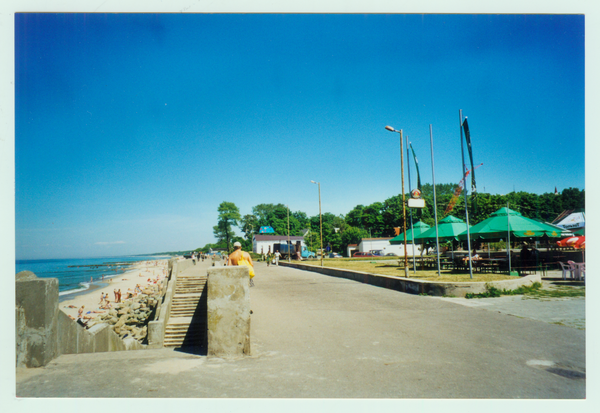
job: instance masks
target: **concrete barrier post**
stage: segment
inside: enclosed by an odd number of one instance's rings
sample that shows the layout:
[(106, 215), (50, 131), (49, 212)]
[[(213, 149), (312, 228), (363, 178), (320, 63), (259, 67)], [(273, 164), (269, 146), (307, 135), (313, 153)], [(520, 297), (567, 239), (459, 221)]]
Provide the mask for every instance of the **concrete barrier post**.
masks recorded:
[(23, 271), (16, 275), (16, 367), (39, 367), (47, 365), (50, 361), (58, 355), (58, 324), (57, 320), (58, 308), (58, 279), (54, 278), (41, 279), (29, 271)]
[(250, 308), (249, 285), (249, 268), (244, 266), (228, 266), (208, 269), (207, 292), (207, 355), (225, 358), (235, 358), (250, 354)]

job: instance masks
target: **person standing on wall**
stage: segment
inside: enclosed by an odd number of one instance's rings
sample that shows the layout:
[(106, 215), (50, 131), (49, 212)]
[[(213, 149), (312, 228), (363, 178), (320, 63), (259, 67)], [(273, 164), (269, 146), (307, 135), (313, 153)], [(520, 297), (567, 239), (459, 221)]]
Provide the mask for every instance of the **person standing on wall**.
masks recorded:
[(229, 265), (236, 266), (240, 265), (244, 265), (249, 267), (250, 275), (250, 286), (254, 286), (253, 278), (254, 276), (253, 264), (252, 259), (249, 253), (242, 251), (242, 247), (240, 242), (234, 242), (234, 252), (231, 253), (228, 258)]

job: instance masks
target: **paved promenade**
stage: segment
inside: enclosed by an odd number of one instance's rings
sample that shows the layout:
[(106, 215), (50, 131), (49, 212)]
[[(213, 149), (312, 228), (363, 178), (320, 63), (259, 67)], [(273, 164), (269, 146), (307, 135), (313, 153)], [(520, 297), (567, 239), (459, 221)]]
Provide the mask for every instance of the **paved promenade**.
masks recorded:
[[(60, 356), (45, 368), (18, 371), (16, 391), (19, 397), (245, 398), (380, 398), (399, 399), (422, 398), (579, 399), (586, 397), (585, 330), (530, 317), (510, 315), (510, 310), (492, 310), (481, 301), (461, 301), (411, 295), (305, 271), (256, 263), (255, 287), (251, 288), (252, 325), (251, 330), (252, 356), (237, 360), (225, 360), (169, 349)], [(205, 272), (210, 264), (206, 262), (195, 266), (191, 271)], [(577, 318), (583, 317), (583, 301), (579, 300)], [(525, 305), (544, 304), (535, 299)], [(536, 315), (531, 306), (527, 314)], [(510, 303), (501, 302), (510, 309)]]

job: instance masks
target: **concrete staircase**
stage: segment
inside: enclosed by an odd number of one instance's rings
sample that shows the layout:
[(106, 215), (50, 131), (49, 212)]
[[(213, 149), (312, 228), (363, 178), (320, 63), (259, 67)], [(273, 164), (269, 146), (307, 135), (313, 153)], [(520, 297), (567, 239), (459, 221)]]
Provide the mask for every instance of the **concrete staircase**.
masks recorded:
[(205, 288), (207, 280), (207, 275), (186, 275), (182, 272), (177, 279), (169, 319), (165, 329), (164, 347), (201, 347), (205, 345), (207, 309)]

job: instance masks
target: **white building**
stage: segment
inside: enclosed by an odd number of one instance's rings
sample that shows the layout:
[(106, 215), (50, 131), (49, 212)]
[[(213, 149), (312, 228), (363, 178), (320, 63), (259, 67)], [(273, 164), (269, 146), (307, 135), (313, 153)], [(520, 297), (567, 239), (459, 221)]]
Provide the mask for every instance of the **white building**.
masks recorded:
[(361, 239), (361, 241), (358, 246), (358, 251), (363, 252), (367, 252), (375, 250), (382, 250), (386, 247), (390, 245), (389, 241), (393, 238), (389, 237), (387, 238), (365, 238)]
[[(286, 244), (288, 241), (288, 235), (273, 235), (255, 234), (253, 237), (253, 252), (258, 254), (271, 252), (273, 253), (275, 244)], [(302, 248), (307, 245), (304, 242), (304, 238), (301, 236), (289, 236), (289, 240), (294, 246), (300, 240)]]
[[(393, 238), (391, 237), (387, 238), (363, 238), (358, 246), (357, 250), (361, 252), (369, 252), (375, 250), (383, 251), (383, 256), (389, 253), (393, 253), (399, 256), (404, 256), (404, 244), (391, 245), (389, 241)], [(413, 246), (409, 243), (407, 246), (407, 254), (412, 256), (413, 252)], [(420, 255), (420, 247), (417, 245), (415, 245), (415, 255)]]

